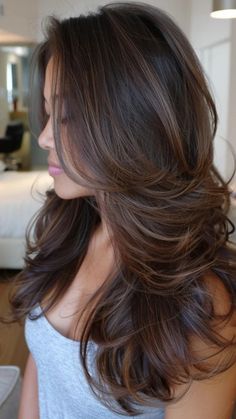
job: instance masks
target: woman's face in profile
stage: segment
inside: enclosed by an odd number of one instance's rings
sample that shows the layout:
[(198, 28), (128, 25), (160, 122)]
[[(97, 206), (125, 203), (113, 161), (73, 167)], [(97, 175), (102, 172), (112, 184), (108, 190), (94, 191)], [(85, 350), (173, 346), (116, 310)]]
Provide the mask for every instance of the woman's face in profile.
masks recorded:
[(57, 155), (55, 147), (55, 142), (53, 132), (52, 98), (51, 97), (52, 86), (53, 68), (53, 59), (51, 58), (48, 63), (45, 74), (44, 92), (45, 106), (45, 111), (48, 116), (48, 119), (46, 124), (38, 139), (38, 143), (40, 147), (48, 152), (48, 168), (49, 174), (53, 177), (54, 181), (54, 188), (57, 195), (63, 199), (71, 199), (85, 196), (89, 196), (93, 195), (90, 190), (76, 183), (70, 178), (69, 178), (60, 165)]

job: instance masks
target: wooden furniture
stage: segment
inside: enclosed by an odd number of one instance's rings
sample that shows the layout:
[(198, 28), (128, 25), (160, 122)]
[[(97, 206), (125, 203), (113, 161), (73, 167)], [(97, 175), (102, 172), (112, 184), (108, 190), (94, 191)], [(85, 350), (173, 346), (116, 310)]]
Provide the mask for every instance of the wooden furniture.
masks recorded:
[[(28, 349), (25, 341), (24, 334), (24, 326), (17, 323), (7, 324), (0, 323), (0, 365), (14, 365), (19, 367), (22, 375), (23, 375), (28, 355)], [(7, 281), (0, 282), (0, 317), (6, 315), (9, 311), (10, 306), (8, 300), (9, 294), (11, 287), (11, 283), (10, 279)], [(0, 275), (0, 281), (1, 281), (1, 273)]]

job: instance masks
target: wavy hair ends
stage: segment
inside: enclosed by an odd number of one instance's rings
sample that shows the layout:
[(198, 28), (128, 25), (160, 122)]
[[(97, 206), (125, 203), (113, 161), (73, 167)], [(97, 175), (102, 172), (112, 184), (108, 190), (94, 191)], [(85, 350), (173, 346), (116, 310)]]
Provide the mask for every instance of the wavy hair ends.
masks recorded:
[[(17, 290), (11, 300), (14, 316), (18, 319), (29, 313), (32, 307), (51, 292), (51, 299), (44, 313), (59, 299), (70, 285), (83, 260), (92, 233), (101, 219), (101, 212), (111, 231), (120, 266), (119, 272), (108, 280), (95, 294), (98, 299), (95, 308), (91, 299), (90, 314), (82, 334), (80, 355), (88, 381), (97, 395), (106, 395), (107, 385), (111, 395), (123, 412), (137, 414), (133, 402), (143, 405), (152, 400), (167, 402), (173, 399), (173, 388), (177, 382), (187, 382), (194, 376), (201, 379), (228, 367), (234, 360), (230, 358), (235, 342), (227, 342), (216, 333), (212, 321), (228, 320), (235, 309), (236, 278), (235, 247), (229, 243), (231, 222), (227, 217), (230, 202), (227, 183), (222, 179), (213, 163), (213, 142), (217, 125), (217, 112), (198, 59), (185, 36), (168, 15), (147, 3), (111, 3), (99, 8), (98, 12), (60, 21), (53, 17), (47, 22), (46, 40), (36, 51), (34, 68), (39, 76), (42, 90), (47, 62), (52, 56), (55, 73), (53, 87), (53, 124), (56, 148), (62, 166), (72, 179), (95, 190), (95, 197), (63, 201), (52, 191), (48, 193), (45, 204), (35, 224), (34, 243), (28, 242), (25, 268), (16, 279)], [(228, 313), (218, 316), (214, 309), (214, 303), (204, 278), (209, 271), (215, 272), (230, 295), (231, 303)], [(204, 357), (192, 351), (190, 341), (194, 336), (222, 351), (223, 362), (217, 369), (209, 357)], [(90, 375), (87, 363), (87, 348), (89, 338), (100, 344), (96, 362), (98, 374), (98, 382)], [(40, 98), (38, 107), (44, 125), (44, 109)], [(108, 396), (107, 404), (115, 409)]]

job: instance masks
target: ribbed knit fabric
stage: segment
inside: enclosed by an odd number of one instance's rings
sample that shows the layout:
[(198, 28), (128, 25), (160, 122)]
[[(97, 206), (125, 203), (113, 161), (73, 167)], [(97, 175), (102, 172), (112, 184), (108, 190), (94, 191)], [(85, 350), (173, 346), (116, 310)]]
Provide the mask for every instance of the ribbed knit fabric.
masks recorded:
[[(131, 416), (115, 413), (102, 404), (94, 395), (89, 386), (84, 375), (79, 356), (79, 348), (80, 342), (67, 338), (58, 332), (50, 323), (44, 315), (36, 320), (31, 320), (27, 316), (25, 324), (25, 338), (29, 349), (37, 365), (38, 377), (40, 419), (104, 419), (127, 418), (134, 417), (144, 419), (164, 419), (164, 413), (163, 409), (154, 407), (143, 408), (143, 413), (138, 416)], [(96, 346), (94, 342), (89, 342), (89, 366), (91, 372), (94, 372), (93, 362)], [(41, 312), (41, 307), (37, 304), (30, 314), (37, 314)]]

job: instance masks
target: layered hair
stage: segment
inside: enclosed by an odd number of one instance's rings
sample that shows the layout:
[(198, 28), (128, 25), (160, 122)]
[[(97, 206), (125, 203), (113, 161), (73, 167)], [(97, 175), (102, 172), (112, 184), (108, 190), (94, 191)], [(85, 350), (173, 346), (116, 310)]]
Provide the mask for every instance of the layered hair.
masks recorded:
[[(235, 249), (229, 238), (234, 226), (227, 216), (230, 202), (228, 183), (220, 175), (213, 163), (213, 142), (217, 126), (217, 111), (202, 68), (193, 49), (183, 33), (169, 16), (158, 8), (142, 3), (109, 3), (93, 13), (60, 21), (53, 16), (46, 21), (46, 40), (37, 47), (34, 56), (33, 74), (39, 84), (33, 88), (40, 96), (38, 101), (33, 99), (32, 113), (37, 116), (42, 129), (45, 121), (42, 93), (47, 63), (53, 56), (53, 127), (57, 154), (61, 165), (68, 176), (76, 182), (93, 190), (95, 196), (64, 200), (57, 196), (53, 190), (48, 191), (44, 204), (33, 224), (33, 239), (28, 230), (27, 247), (24, 270), (17, 276), (11, 299), (13, 318), (19, 321), (29, 314), (32, 308), (50, 293), (50, 298), (44, 314), (59, 300), (71, 284), (85, 256), (91, 236), (102, 217), (108, 225), (117, 259), (116, 273), (109, 276), (90, 300), (90, 310), (80, 341), (80, 355), (87, 379), (96, 394), (113, 409), (112, 400), (116, 400), (122, 411), (131, 414), (139, 413), (132, 402), (137, 402), (140, 407), (152, 399), (167, 402), (174, 399), (173, 389), (177, 383), (189, 383), (193, 378), (203, 379), (229, 367), (235, 343), (222, 339), (213, 326), (216, 321), (228, 321), (235, 309), (236, 277)], [(222, 317), (216, 313), (213, 299), (203, 277), (210, 271), (217, 275), (230, 297), (230, 310)], [(207, 356), (192, 350), (191, 342), (194, 336), (222, 353), (222, 362), (214, 365)], [(87, 365), (88, 342), (91, 338), (98, 346), (96, 355), (97, 377), (93, 377)]]

